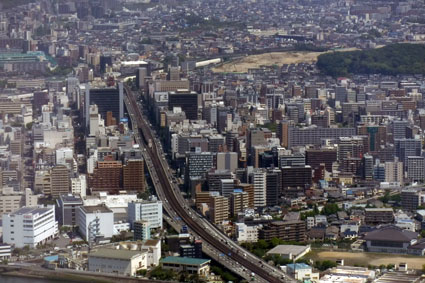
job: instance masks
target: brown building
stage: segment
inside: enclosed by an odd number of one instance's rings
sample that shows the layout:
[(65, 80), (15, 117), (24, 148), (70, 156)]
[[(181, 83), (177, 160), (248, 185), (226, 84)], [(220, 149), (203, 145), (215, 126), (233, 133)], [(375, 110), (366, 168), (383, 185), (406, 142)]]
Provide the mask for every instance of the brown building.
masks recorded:
[(113, 115), (112, 111), (108, 111), (106, 114), (106, 126), (113, 126), (117, 124), (116, 118), (113, 117)]
[(365, 224), (370, 225), (376, 225), (393, 223), (394, 221), (394, 213), (392, 208), (366, 208), (365, 211)]
[(127, 162), (123, 167), (123, 186), (124, 190), (135, 191), (144, 191), (145, 189), (144, 165), (144, 160), (138, 159), (131, 159), (127, 161)]
[(230, 200), (230, 213), (232, 217), (237, 215), (239, 212), (243, 212), (245, 209), (249, 207), (249, 197), (247, 192), (240, 191), (236, 191), (236, 192), (231, 193)]
[(217, 224), (221, 224), (223, 221), (228, 220), (229, 216), (229, 199), (225, 197), (221, 196), (212, 196), (210, 197), (209, 206), (209, 212), (210, 218), (212, 223)]
[(234, 187), (236, 188), (234, 189), (242, 189), (242, 191), (247, 193), (248, 195), (248, 207), (250, 208), (254, 208), (254, 188), (253, 184), (244, 183), (240, 183)]
[(328, 172), (332, 172), (332, 164), (337, 161), (337, 151), (334, 147), (329, 149), (310, 149), (306, 150), (306, 165), (310, 165), (312, 169), (316, 169), (320, 167), (320, 164), (325, 164), (325, 167)]
[(387, 127), (385, 126), (372, 126), (362, 125), (357, 127), (358, 135), (359, 135), (368, 137), (367, 146), (365, 149), (365, 152), (372, 152), (379, 151), (387, 142)]
[(291, 241), (304, 242), (306, 239), (306, 225), (304, 221), (296, 220), (290, 221), (274, 221), (270, 223), (261, 230), (259, 232), (259, 239), (270, 240), (274, 238), (278, 238), (287, 241)]
[(92, 191), (101, 191), (105, 190), (110, 191), (115, 191), (119, 190), (122, 186), (121, 187), (122, 181), (122, 165), (121, 161), (99, 161), (97, 164), (97, 168), (95, 168), (93, 173), (89, 179), (89, 186)]
[(280, 143), (282, 147), (288, 148), (289, 143), (288, 139), (289, 135), (288, 136), (289, 128), (290, 124), (289, 121), (281, 121), (277, 126), (277, 130), (276, 134), (279, 139), (280, 139)]
[(50, 195), (54, 198), (59, 198), (60, 195), (67, 194), (69, 193), (70, 185), (70, 173), (68, 168), (64, 165), (57, 165), (51, 169), (50, 177), (51, 179), (51, 186)]
[(300, 187), (304, 188), (310, 186), (312, 183), (312, 169), (311, 167), (307, 165), (308, 166), (286, 166), (281, 169), (282, 171), (282, 188), (284, 189), (290, 187)]

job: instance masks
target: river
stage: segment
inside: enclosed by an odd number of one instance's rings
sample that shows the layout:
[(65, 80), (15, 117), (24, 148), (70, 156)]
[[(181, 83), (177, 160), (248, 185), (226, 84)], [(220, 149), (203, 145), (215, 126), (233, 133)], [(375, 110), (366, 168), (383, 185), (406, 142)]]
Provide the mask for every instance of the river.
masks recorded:
[(29, 278), (21, 277), (9, 276), (5, 276), (0, 274), (0, 282), (3, 283), (52, 283), (67, 282), (63, 280), (59, 281), (55, 280), (39, 279)]

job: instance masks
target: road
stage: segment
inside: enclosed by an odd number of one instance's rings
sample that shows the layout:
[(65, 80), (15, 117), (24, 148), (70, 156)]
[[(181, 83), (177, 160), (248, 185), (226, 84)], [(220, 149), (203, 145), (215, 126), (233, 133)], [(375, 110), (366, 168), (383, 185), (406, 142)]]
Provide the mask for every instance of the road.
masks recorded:
[(183, 199), (174, 178), (164, 157), (160, 143), (153, 133), (149, 125), (142, 113), (135, 96), (131, 90), (126, 86), (125, 89), (125, 103), (131, 119), (135, 133), (136, 141), (142, 146), (147, 166), (149, 170), (159, 198), (163, 201), (164, 209), (173, 220), (180, 221), (186, 225), (197, 235), (202, 239), (205, 245), (212, 250), (213, 256), (226, 257), (232, 261), (227, 267), (235, 271), (243, 271), (244, 278), (248, 279), (247, 274), (255, 273), (255, 281), (260, 282), (297, 282), (285, 274), (256, 257), (250, 254), (219, 231), (205, 219), (200, 218), (198, 214), (189, 207)]

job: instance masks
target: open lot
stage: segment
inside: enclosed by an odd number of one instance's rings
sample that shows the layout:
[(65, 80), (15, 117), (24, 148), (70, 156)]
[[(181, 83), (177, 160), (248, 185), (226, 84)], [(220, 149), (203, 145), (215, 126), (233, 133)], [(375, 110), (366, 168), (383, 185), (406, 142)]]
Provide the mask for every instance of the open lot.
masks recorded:
[[(228, 72), (245, 73), (251, 68), (258, 68), (261, 66), (269, 66), (276, 65), (281, 66), (285, 64), (313, 63), (316, 62), (319, 55), (327, 52), (331, 52), (333, 51), (319, 52), (297, 51), (289, 51), (287, 52), (274, 52), (247, 56), (243, 58), (237, 59), (221, 65), (212, 69), (213, 72)], [(337, 52), (345, 51), (349, 51), (358, 50), (355, 48), (345, 48), (336, 50)], [(381, 45), (376, 48), (382, 47)]]
[(409, 268), (422, 269), (422, 267), (425, 263), (425, 257), (395, 254), (377, 253), (371, 253), (365, 252), (361, 253), (357, 252), (346, 252), (324, 251), (317, 251), (317, 250), (310, 253), (305, 257), (316, 261), (331, 260), (344, 259), (346, 265), (360, 265), (364, 266), (371, 265), (378, 266), (383, 264), (385, 265), (392, 264), (397, 265), (404, 262), (407, 263)]

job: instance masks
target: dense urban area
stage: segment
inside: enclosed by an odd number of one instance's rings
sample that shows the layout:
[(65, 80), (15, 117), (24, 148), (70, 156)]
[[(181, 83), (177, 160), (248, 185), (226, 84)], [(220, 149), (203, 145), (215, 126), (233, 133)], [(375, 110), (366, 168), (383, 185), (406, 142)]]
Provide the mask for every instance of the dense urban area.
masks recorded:
[(30, 283), (32, 278), (62, 282), (255, 282), (354, 283), (425, 282), (425, 1), (413, 0), (41, 0), (1, 0), (0, 5), (0, 281), (10, 277)]

